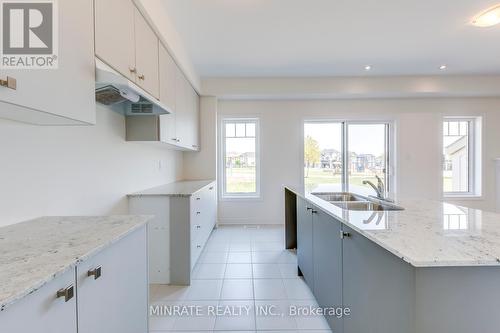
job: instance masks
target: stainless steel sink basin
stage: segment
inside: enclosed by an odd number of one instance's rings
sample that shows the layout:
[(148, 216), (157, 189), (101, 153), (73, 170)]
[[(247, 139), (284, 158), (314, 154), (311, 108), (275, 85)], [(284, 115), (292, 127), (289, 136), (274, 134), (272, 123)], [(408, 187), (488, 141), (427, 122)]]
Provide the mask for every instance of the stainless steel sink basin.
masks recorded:
[(359, 195), (347, 192), (317, 192), (311, 194), (336, 206), (346, 210), (359, 211), (397, 211), (404, 210), (404, 208), (385, 201)]
[(389, 204), (384, 204), (367, 201), (349, 201), (347, 202), (337, 202), (331, 203), (334, 205), (343, 209), (357, 211), (394, 211), (403, 210), (403, 208), (401, 207)]
[(331, 202), (345, 202), (366, 201), (366, 199), (360, 196), (347, 192), (338, 192), (334, 193), (310, 193), (326, 201)]

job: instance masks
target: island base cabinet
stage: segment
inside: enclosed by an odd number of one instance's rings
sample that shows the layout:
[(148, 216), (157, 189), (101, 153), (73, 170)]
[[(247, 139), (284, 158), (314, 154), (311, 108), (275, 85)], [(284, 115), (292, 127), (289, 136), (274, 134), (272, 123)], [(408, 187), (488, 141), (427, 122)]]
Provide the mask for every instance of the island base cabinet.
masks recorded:
[[(313, 216), (313, 238), (314, 274), (314, 285), (313, 292), (320, 307), (329, 308), (338, 308), (342, 306), (342, 240), (340, 236), (341, 228), (341, 224), (320, 209)], [(335, 316), (327, 316), (326, 318), (333, 331), (337, 333), (343, 331), (342, 319)]]
[[(75, 271), (72, 269), (53, 280), (35, 292), (0, 312), (0, 332), (4, 333), (77, 333), (76, 307), (76, 298), (74, 294), (76, 289), (75, 282)], [(71, 293), (71, 286), (73, 289), (73, 296), (66, 301), (65, 296), (57, 297), (58, 291), (67, 290)]]
[(313, 218), (312, 213), (313, 209), (311, 205), (301, 198), (297, 198), (297, 254), (298, 266), (306, 282), (312, 291), (314, 288), (313, 253)]
[(148, 296), (147, 235), (146, 226), (142, 226), (125, 237), (115, 244), (106, 248), (99, 253), (83, 262), (77, 266), (78, 300), (78, 333), (109, 333), (113, 332), (128, 333), (148, 333)]
[(359, 333), (363, 332), (384, 333), (415, 333), (414, 328), (415, 273), (413, 267), (353, 230), (344, 225), (342, 230), (346, 233), (343, 242), (343, 306), (350, 309), (351, 315), (344, 317), (344, 333)]
[(416, 268), (416, 333), (480, 333), (496, 333), (500, 331), (500, 267), (486, 267), (442, 267)]

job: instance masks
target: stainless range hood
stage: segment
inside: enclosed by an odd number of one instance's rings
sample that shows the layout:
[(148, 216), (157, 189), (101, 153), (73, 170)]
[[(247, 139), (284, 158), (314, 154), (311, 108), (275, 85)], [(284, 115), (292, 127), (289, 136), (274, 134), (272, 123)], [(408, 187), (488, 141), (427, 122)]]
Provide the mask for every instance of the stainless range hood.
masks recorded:
[(155, 115), (168, 114), (172, 113), (171, 110), (154, 97), (138, 86), (120, 74), (100, 60), (96, 58), (96, 101), (101, 104), (111, 106), (118, 105), (123, 107), (123, 114), (127, 116)]

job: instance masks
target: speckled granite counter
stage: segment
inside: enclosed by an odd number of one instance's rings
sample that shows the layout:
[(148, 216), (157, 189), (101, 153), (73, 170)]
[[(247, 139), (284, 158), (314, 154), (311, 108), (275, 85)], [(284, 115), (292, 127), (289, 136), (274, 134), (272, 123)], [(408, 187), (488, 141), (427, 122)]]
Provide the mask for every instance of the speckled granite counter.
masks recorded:
[(404, 200), (396, 203), (406, 209), (401, 211), (354, 211), (344, 210), (311, 194), (301, 192), (287, 187), (291, 191), (322, 209), (327, 213), (415, 267), (474, 266), (500, 266), (500, 214), (463, 207), (444, 202), (423, 200)]
[(18, 300), (38, 289), (56, 277), (73, 268), (80, 262), (119, 240), (149, 221), (150, 216), (105, 216), (103, 217), (44, 217), (0, 228), (0, 310), (4, 309)]
[(190, 196), (205, 187), (215, 182), (214, 180), (198, 180), (196, 181), (180, 181), (167, 184), (149, 189), (134, 193), (128, 195), (130, 196), (178, 196), (183, 197)]

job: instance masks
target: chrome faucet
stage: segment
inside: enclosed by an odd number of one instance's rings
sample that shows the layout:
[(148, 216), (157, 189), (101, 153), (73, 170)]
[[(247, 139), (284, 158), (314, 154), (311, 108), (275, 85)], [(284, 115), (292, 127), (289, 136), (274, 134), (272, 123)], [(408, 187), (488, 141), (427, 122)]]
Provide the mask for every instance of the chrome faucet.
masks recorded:
[(372, 187), (375, 191), (377, 195), (377, 199), (378, 198), (382, 200), (386, 200), (385, 195), (385, 187), (383, 182), (379, 176), (375, 175), (376, 178), (378, 183), (376, 187), (371, 181), (365, 180), (361, 183), (364, 185), (368, 185)]

